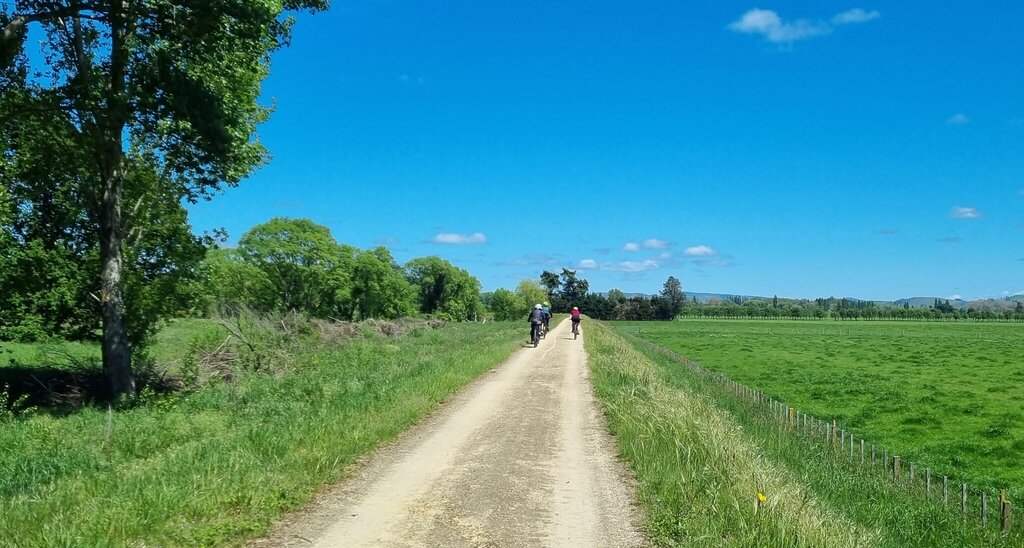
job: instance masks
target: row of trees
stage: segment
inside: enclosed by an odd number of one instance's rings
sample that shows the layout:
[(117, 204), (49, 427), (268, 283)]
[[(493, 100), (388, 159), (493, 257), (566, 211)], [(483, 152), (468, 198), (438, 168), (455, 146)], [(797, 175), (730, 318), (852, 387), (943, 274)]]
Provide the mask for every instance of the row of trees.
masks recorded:
[(694, 296), (686, 296), (679, 280), (671, 275), (656, 296), (636, 295), (628, 297), (619, 289), (612, 289), (607, 294), (589, 293), (587, 280), (578, 278), (575, 271), (564, 269), (561, 274), (546, 271), (541, 274), (538, 281), (523, 280), (514, 292), (500, 290), (485, 297), (488, 305), (499, 319), (519, 319), (525, 317), (530, 304), (548, 299), (556, 312), (564, 312), (577, 305), (589, 316), (597, 319), (637, 321), (670, 320), (680, 316), (699, 318), (794, 319), (878, 320), (927, 321), (1009, 321), (1024, 322), (1024, 302), (1016, 301), (1010, 308), (998, 309), (986, 307), (960, 309), (951, 305), (949, 301), (936, 299), (931, 307), (911, 307), (908, 303), (890, 305), (852, 299), (831, 297), (808, 300), (748, 298), (737, 296), (722, 299), (714, 298), (702, 303)]
[[(352, 320), (371, 318), (385, 319), (422, 314), (451, 321), (472, 320), (484, 314), (478, 279), (440, 257), (422, 257), (399, 265), (386, 247), (363, 250), (337, 242), (326, 227), (304, 219), (275, 218), (244, 233), (236, 248), (206, 250), (212, 238), (197, 238), (187, 229), (173, 230), (181, 221), (153, 224), (131, 249), (128, 272), (126, 321), (133, 346), (141, 348), (163, 318), (184, 313), (204, 315), (215, 311), (243, 307), (262, 312), (297, 311), (312, 317)], [(75, 340), (94, 338), (101, 327), (96, 282), (100, 266), (91, 232), (68, 221), (73, 230), (59, 230), (51, 217), (72, 215), (75, 205), (59, 196), (22, 197), (17, 186), (19, 204), (48, 200), (44, 215), (29, 215), (17, 207), (4, 210), (12, 222), (0, 223), (0, 339), (31, 340), (54, 336)], [(180, 206), (174, 203), (166, 209), (183, 216)], [(46, 195), (45, 186), (34, 190)]]
[(703, 304), (691, 299), (680, 313), (688, 317), (713, 318), (740, 318), (763, 319), (780, 318), (803, 319), (876, 320), (917, 321), (960, 321), (971, 320), (994, 321), (1024, 321), (1024, 303), (1018, 302), (1013, 309), (1001, 310), (968, 308), (960, 309), (953, 307), (947, 302), (939, 302), (933, 307), (912, 307), (905, 305), (882, 305), (871, 302), (842, 299), (825, 299), (792, 301), (783, 303), (760, 299), (749, 299), (738, 303), (733, 300), (713, 300)]
[(524, 320), (530, 307), (537, 303), (550, 302), (553, 312), (566, 313), (574, 306), (579, 307), (589, 317), (602, 320), (671, 320), (681, 312), (686, 301), (681, 282), (672, 275), (667, 279), (660, 294), (652, 297), (636, 296), (629, 298), (620, 290), (613, 289), (606, 295), (589, 292), (589, 281), (579, 278), (575, 270), (563, 269), (560, 274), (544, 271), (537, 282), (529, 279), (521, 281), (514, 292), (502, 288), (484, 296), (484, 301), (498, 320)]
[(277, 218), (253, 228), (242, 236), (236, 248), (213, 251), (203, 265), (203, 301), (207, 309), (222, 309), (242, 305), (262, 312), (279, 311), (298, 311), (314, 317), (353, 320), (372, 318), (393, 318), (422, 314), (451, 321), (472, 320), (483, 314), (479, 281), (467, 272), (436, 256), (413, 259), (400, 266), (385, 246), (362, 250), (337, 242), (326, 227), (304, 219)]

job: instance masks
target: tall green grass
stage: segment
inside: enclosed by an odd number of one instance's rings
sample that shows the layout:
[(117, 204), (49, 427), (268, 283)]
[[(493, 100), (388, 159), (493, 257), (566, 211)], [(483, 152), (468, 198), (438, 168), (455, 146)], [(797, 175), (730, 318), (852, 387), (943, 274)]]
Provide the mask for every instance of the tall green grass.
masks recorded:
[(129, 410), (109, 411), (88, 407), (65, 417), (35, 416), (0, 424), (0, 545), (36, 546), (205, 545), (235, 544), (266, 531), (272, 520), (309, 501), (317, 490), (344, 477), (347, 467), (357, 458), (403, 431), (472, 379), (510, 355), (524, 335), (519, 323), (456, 324), (440, 330), (418, 330), (398, 340), (375, 338), (354, 340), (339, 349), (313, 348), (295, 358), (286, 374), (240, 374), (231, 382), (217, 382), (191, 394), (159, 397)]
[[(1016, 537), (1007, 540), (991, 529), (982, 529), (959, 514), (913, 496), (878, 473), (860, 472), (822, 446), (782, 430), (760, 410), (736, 399), (719, 386), (655, 347), (632, 337), (623, 338), (603, 324), (592, 321), (586, 341), (595, 386), (623, 454), (639, 480), (639, 494), (655, 541), (662, 545), (739, 546), (989, 546), (1016, 543)], [(757, 508), (758, 493), (764, 494), (765, 501)]]

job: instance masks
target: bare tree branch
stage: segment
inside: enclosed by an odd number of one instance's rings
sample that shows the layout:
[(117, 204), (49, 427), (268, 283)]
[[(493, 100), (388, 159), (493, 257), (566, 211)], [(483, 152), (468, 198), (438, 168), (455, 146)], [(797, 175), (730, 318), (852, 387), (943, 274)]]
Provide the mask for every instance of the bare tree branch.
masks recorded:
[(0, 43), (14, 39), (29, 23), (50, 21), (66, 17), (71, 17), (98, 20), (106, 20), (103, 15), (89, 15), (83, 12), (93, 12), (99, 14), (105, 13), (103, 9), (91, 3), (81, 2), (35, 13), (15, 15), (5, 28), (0, 31)]

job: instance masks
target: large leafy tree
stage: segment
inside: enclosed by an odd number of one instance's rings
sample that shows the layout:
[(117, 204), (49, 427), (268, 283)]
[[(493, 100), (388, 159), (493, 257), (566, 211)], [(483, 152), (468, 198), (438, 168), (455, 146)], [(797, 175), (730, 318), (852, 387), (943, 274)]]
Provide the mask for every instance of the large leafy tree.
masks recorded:
[(560, 285), (560, 279), (558, 274), (550, 271), (544, 270), (540, 276), (540, 283), (546, 290), (549, 298), (554, 296)]
[(536, 304), (543, 303), (547, 296), (546, 289), (536, 281), (529, 279), (524, 279), (520, 281), (515, 290), (515, 294), (523, 304), (521, 312), (524, 320), (529, 310)]
[(419, 308), (422, 313), (435, 315), (443, 319), (461, 321), (474, 319), (479, 313), (481, 306), (479, 281), (467, 271), (454, 266), (449, 262), (439, 257), (432, 256), (410, 260), (405, 266), (407, 277), (415, 289)]
[(217, 312), (231, 314), (240, 306), (260, 312), (272, 311), (279, 300), (273, 283), (266, 271), (245, 261), (237, 249), (210, 249), (201, 266), (200, 300), (205, 312)]
[[(323, 10), (329, 0), (19, 0), (4, 5), (0, 20), (0, 119), (28, 120), (57, 110), (68, 115), (70, 136), (63, 153), (50, 161), (61, 162), (69, 157), (84, 158), (83, 196), (96, 212), (100, 273), (99, 303), (103, 327), (103, 363), (114, 394), (134, 392), (125, 286), (127, 225), (137, 211), (124, 205), (136, 182), (133, 173), (138, 170), (153, 172), (168, 189), (160, 194), (191, 200), (209, 196), (224, 185), (235, 185), (266, 159), (266, 151), (255, 138), (256, 127), (270, 112), (258, 102), (261, 81), (268, 75), (270, 54), (287, 43), (292, 22), (284, 15), (291, 10)], [(37, 25), (43, 37), (39, 66), (32, 66), (26, 51), (29, 26)]]
[(400, 266), (396, 263), (389, 250), (383, 246), (359, 252), (353, 268), (353, 285), (352, 294), (355, 311), (354, 319), (393, 318), (412, 315), (415, 311), (415, 291), (406, 278)]
[(663, 286), (660, 295), (666, 302), (661, 316), (668, 316), (662, 319), (671, 319), (678, 315), (682, 310), (686, 300), (681, 281), (673, 276), (669, 276)]
[[(235, 253), (244, 264), (224, 264), (222, 256), (212, 260), (216, 285), (223, 286), (241, 282), (234, 291), (243, 290), (239, 295), (241, 302), (255, 304), (257, 308), (276, 310), (296, 310), (318, 317), (347, 316), (352, 305), (352, 276), (355, 252), (353, 247), (339, 244), (326, 227), (305, 219), (276, 218), (252, 228), (241, 237)], [(261, 274), (246, 281), (240, 279), (249, 267), (257, 269)]]
[(585, 279), (577, 277), (576, 271), (564, 267), (561, 274), (562, 284), (560, 295), (562, 298), (564, 307), (569, 307), (576, 306), (584, 300), (589, 289), (589, 282)]
[[(0, 337), (26, 339), (52, 335), (79, 339), (92, 337), (99, 327), (99, 240), (96, 228), (99, 216), (91, 196), (93, 187), (87, 159), (73, 152), (74, 127), (67, 113), (53, 109), (22, 119), (0, 118), (0, 181), (3, 191), (0, 203), (0, 241), (4, 247), (0, 272)], [(141, 164), (127, 175), (125, 198), (134, 213), (125, 222), (125, 313), (132, 328), (128, 333), (129, 345), (138, 346), (153, 332), (159, 318), (189, 307), (190, 285), (209, 239), (196, 237), (188, 227), (186, 213), (172, 187), (166, 184), (157, 173)]]
[(501, 288), (495, 290), (491, 298), (490, 308), (494, 315), (494, 319), (499, 321), (520, 320), (525, 319), (528, 309), (523, 298), (507, 289)]

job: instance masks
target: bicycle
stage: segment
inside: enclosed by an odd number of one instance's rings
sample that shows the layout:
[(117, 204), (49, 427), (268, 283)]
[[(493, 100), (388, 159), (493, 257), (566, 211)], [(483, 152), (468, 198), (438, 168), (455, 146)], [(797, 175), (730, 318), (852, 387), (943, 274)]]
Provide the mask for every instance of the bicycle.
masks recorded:
[(572, 322), (572, 330), (573, 338), (575, 341), (580, 333), (579, 329), (580, 325), (580, 321), (576, 321)]
[(541, 332), (543, 329), (543, 324), (533, 324), (531, 330), (531, 341), (534, 348), (537, 348), (539, 344), (541, 336)]

